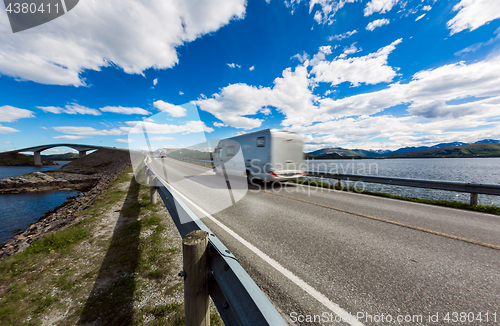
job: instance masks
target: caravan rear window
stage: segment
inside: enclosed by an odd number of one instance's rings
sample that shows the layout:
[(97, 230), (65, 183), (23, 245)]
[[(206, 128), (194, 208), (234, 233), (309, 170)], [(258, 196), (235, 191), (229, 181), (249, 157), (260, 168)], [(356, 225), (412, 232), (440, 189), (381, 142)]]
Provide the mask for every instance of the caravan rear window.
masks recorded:
[(257, 147), (265, 147), (265, 137), (258, 137), (257, 140)]
[(234, 156), (235, 154), (235, 146), (228, 146), (227, 149), (227, 156)]

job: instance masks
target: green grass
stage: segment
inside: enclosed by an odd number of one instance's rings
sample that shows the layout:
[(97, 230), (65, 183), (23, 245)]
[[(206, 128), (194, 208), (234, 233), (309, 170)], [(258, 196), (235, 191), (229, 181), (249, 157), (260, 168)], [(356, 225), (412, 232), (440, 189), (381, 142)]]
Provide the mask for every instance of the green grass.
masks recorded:
[(23, 252), (24, 256), (29, 256), (40, 253), (49, 253), (55, 250), (63, 250), (69, 247), (73, 244), (88, 237), (90, 233), (89, 229), (82, 227), (77, 227), (63, 230), (58, 232), (51, 233), (38, 241), (36, 241)]
[(322, 182), (306, 180), (300, 180), (294, 182), (301, 184), (305, 184), (318, 187), (340, 190), (348, 192), (353, 192), (376, 196), (395, 199), (415, 202), (428, 204), (440, 206), (451, 207), (461, 209), (483, 212), (493, 214), (500, 215), (500, 207), (495, 206), (477, 205), (470, 205), (466, 203), (456, 201), (434, 200), (423, 199), (419, 198), (394, 195), (388, 193), (374, 192), (365, 190), (361, 191), (353, 187), (347, 186), (345, 185), (341, 187), (335, 184), (333, 184)]

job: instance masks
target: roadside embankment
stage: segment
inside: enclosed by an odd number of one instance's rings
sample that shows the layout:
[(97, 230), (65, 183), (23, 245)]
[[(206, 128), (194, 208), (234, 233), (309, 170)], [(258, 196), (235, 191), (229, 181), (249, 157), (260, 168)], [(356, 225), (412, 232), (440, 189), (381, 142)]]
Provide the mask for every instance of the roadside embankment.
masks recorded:
[(99, 150), (83, 158), (74, 161), (53, 173), (34, 173), (21, 177), (4, 180), (0, 184), (0, 193), (28, 192), (61, 189), (73, 189), (83, 191), (79, 196), (71, 198), (60, 206), (45, 213), (37, 222), (32, 224), (26, 230), (0, 245), (0, 260), (17, 252), (25, 250), (32, 243), (47, 233), (74, 221), (78, 212), (84, 211), (112, 180), (130, 166), (129, 152), (116, 150)]
[[(86, 209), (77, 208), (77, 212), (71, 212), (72, 222), (32, 243), (27, 249), (0, 262), (0, 325), (184, 325), (183, 278), (177, 275), (182, 268), (181, 238), (174, 223), (162, 201), (152, 205), (149, 200), (149, 187), (136, 183), (131, 168), (97, 190), (93, 197), (84, 202)], [(211, 325), (223, 325), (213, 305), (211, 309)]]

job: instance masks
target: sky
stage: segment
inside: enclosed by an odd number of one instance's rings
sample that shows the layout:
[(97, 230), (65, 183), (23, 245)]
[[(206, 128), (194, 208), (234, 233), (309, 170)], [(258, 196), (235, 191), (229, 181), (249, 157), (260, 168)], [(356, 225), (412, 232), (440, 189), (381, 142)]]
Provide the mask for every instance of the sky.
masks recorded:
[[(27, 30), (12, 34), (5, 7), (0, 4), (0, 152), (38, 145), (64, 143), (143, 148), (145, 143), (136, 137), (145, 125), (153, 148), (187, 146), (208, 139), (218, 139), (269, 128), (283, 129), (304, 134), (306, 152), (328, 147), (375, 150), (392, 150), (408, 146), (428, 146), (446, 142), (473, 142), (484, 139), (500, 139), (500, 1), (496, 0), (362, 0), (148, 0), (80, 0), (77, 6), (59, 18)], [(69, 151), (57, 147), (42, 154)]]

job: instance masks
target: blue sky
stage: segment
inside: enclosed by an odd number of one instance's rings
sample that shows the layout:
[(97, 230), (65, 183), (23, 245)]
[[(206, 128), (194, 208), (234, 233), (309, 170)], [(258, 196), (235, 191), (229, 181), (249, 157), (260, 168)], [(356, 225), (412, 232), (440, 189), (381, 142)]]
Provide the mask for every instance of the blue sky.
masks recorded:
[(129, 146), (139, 148), (144, 145), (133, 133), (137, 124), (143, 122), (151, 133), (153, 147), (185, 146), (200, 141), (204, 136), (214, 139), (267, 128), (285, 129), (305, 134), (305, 151), (328, 147), (375, 149), (393, 149), (455, 141), (472, 142), (487, 138), (500, 139), (500, 4), (498, 0), (459, 1), (409, 0), (287, 0), (240, 0), (180, 1), (151, 0), (145, 5), (140, 1), (109, 0), (105, 3), (81, 0), (74, 9), (57, 19), (37, 27), (12, 34), (4, 7), (0, 5), (0, 151), (51, 143), (78, 143), (122, 147)]

